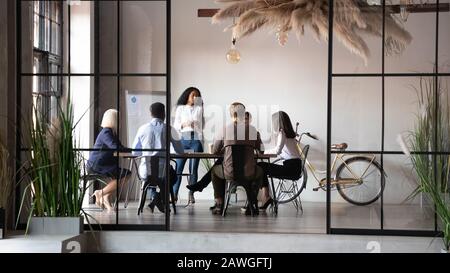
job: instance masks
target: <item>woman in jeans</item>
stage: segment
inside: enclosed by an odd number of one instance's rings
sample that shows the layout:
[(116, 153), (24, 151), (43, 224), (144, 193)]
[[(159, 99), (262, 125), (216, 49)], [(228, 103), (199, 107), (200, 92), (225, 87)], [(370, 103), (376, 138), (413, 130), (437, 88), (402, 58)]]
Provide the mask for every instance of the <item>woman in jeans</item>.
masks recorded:
[(262, 187), (262, 206), (260, 209), (265, 209), (274, 202), (273, 201), (269, 194), (269, 189), (268, 176), (275, 177), (281, 177), (295, 180), (300, 178), (301, 174), (301, 157), (300, 152), (297, 146), (296, 134), (293, 129), (291, 121), (287, 113), (280, 111), (272, 115), (272, 127), (276, 135), (276, 146), (272, 149), (266, 150), (264, 154), (277, 154), (283, 161), (283, 165), (275, 164), (264, 162), (259, 162), (258, 164), (263, 170), (265, 175), (264, 176)]
[[(203, 148), (202, 144), (204, 120), (203, 111), (203, 103), (201, 99), (201, 92), (196, 87), (188, 87), (182, 94), (178, 100), (177, 105), (174, 124), (175, 129), (178, 130), (182, 138), (181, 140), (184, 150), (190, 150), (196, 152), (203, 152)], [(177, 168), (176, 172), (178, 176), (174, 188), (175, 202), (176, 202), (181, 182), (183, 170), (187, 159), (177, 159)], [(190, 159), (189, 168), (191, 176), (187, 184), (192, 184), (197, 182), (198, 174), (199, 159)], [(194, 195), (192, 191), (189, 192), (189, 200), (191, 203), (195, 203)]]

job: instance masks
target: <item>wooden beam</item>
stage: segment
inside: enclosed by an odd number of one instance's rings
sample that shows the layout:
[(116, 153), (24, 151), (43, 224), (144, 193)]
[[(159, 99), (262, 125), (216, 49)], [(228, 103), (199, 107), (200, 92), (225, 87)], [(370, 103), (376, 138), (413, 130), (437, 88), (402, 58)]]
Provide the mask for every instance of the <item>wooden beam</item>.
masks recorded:
[(198, 9), (198, 17), (213, 17), (219, 10), (220, 9)]
[[(427, 13), (436, 12), (437, 4), (412, 4), (407, 6), (407, 11), (411, 13)], [(198, 9), (198, 17), (201, 18), (205, 18), (212, 17), (220, 10), (218, 9)], [(442, 12), (450, 12), (450, 3), (440, 3), (439, 6), (439, 11)], [(400, 13), (400, 5), (389, 5), (388, 7), (392, 9), (394, 13)]]
[[(410, 4), (412, 5), (408, 5), (407, 10), (408, 12), (413, 13), (429, 13), (436, 12), (437, 6), (437, 4)], [(439, 11), (442, 12), (449, 12), (450, 10), (450, 3), (440, 3), (439, 6)], [(400, 9), (401, 5), (391, 5), (390, 8), (392, 8), (393, 12), (396, 13), (400, 13)]]

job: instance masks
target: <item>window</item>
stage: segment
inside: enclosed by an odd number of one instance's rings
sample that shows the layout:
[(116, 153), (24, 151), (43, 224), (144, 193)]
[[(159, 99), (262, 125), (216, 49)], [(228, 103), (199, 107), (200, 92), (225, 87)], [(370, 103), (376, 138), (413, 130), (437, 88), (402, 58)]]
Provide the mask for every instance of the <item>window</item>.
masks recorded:
[[(61, 1), (34, 1), (34, 39), (33, 62), (33, 73), (44, 74), (57, 74), (62, 72), (62, 51), (61, 47), (62, 29), (62, 15), (61, 17), (62, 6)], [(61, 77), (57, 76), (40, 76), (34, 76), (33, 83), (33, 97), (34, 105), (45, 121), (49, 122), (57, 113), (57, 102), (62, 92), (62, 86)]]

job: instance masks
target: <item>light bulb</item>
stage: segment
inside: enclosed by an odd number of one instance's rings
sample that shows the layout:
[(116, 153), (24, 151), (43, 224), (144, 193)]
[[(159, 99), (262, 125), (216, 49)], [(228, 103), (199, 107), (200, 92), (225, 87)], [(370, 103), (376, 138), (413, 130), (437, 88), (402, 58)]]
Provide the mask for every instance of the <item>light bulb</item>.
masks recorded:
[(281, 31), (277, 33), (277, 35), (278, 41), (281, 46), (285, 46), (288, 40), (288, 32), (284, 31)]
[(237, 64), (240, 60), (241, 57), (239, 51), (236, 51), (238, 50), (232, 48), (232, 49), (229, 50), (226, 55), (227, 61), (232, 64)]
[(227, 53), (226, 56), (227, 61), (231, 64), (236, 64), (240, 62), (241, 57), (240, 53), (235, 47), (236, 40), (234, 39), (233, 39), (231, 48), (230, 49)]
[(408, 5), (413, 3), (412, 2), (411, 0), (401, 0), (400, 3), (400, 18), (405, 22), (406, 22), (409, 16)]

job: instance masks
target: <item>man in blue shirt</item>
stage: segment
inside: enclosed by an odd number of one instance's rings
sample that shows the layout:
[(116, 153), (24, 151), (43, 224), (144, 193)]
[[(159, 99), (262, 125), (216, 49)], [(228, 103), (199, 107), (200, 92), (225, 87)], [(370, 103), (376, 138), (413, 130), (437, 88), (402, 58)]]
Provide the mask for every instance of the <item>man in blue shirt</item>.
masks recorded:
[[(152, 118), (151, 122), (144, 125), (139, 128), (133, 144), (133, 149), (153, 149), (157, 150), (166, 148), (166, 141), (167, 137), (165, 119), (165, 106), (161, 103), (154, 103), (150, 106), (150, 110)], [(165, 152), (159, 151), (134, 151), (133, 154), (137, 156), (142, 156), (139, 167), (139, 177), (148, 179), (152, 176), (163, 179), (155, 179), (158, 181), (164, 181), (165, 167)], [(165, 188), (164, 184), (158, 182), (157, 185), (160, 189), (160, 195), (153, 188), (152, 193), (153, 198), (152, 202), (149, 206), (152, 212), (155, 204), (161, 212), (164, 212), (163, 200), (162, 196), (165, 196)], [(171, 127), (171, 144), (176, 153), (180, 154), (184, 153), (183, 147), (180, 141), (176, 130)], [(169, 171), (170, 183), (172, 187), (176, 180), (176, 175), (175, 170), (171, 167)], [(158, 167), (150, 165), (151, 163), (158, 164)], [(158, 172), (158, 174), (152, 174), (152, 170)]]

